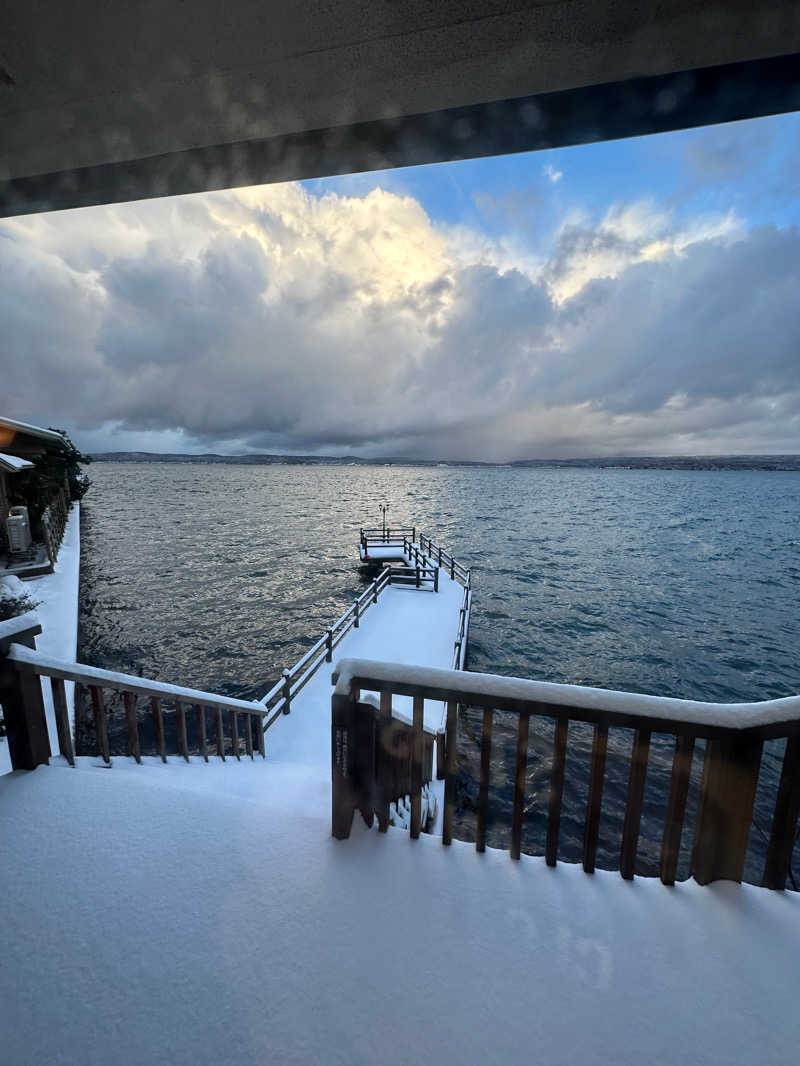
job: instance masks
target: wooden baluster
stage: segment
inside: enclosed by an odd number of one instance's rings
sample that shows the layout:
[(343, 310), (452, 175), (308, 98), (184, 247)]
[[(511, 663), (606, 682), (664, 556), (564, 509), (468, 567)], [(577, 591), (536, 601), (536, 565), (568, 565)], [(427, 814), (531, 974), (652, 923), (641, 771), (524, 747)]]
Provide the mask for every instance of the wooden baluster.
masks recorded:
[(265, 745), (263, 724), (261, 718), (258, 718), (255, 725), (257, 742), (259, 752), (264, 759), (265, 757)]
[(283, 692), (284, 704), (282, 712), (285, 716), (290, 713), (291, 705), (291, 675), (289, 669), (284, 669), (282, 673), (283, 679)]
[(217, 707), (215, 716), (216, 724), (216, 747), (217, 755), (225, 762), (224, 743), (223, 718), (221, 707)]
[(123, 699), (126, 721), (128, 755), (134, 758), (137, 763), (141, 764), (141, 755), (136, 704), (136, 695), (132, 692), (123, 692)]
[(410, 834), (412, 839), (418, 838), (421, 830), (421, 797), (423, 762), (423, 751), (424, 697), (414, 695), (413, 700), (413, 733), (411, 747), (411, 811)]
[(800, 737), (794, 736), (787, 740), (773, 818), (769, 845), (763, 875), (763, 883), (765, 887), (782, 890), (785, 888), (786, 879), (790, 866), (798, 819), (800, 812)]
[(375, 772), (377, 788), (376, 793), (375, 813), (378, 821), (379, 831), (384, 832), (388, 831), (392, 768), (392, 731), (391, 727), (392, 695), (390, 691), (381, 691), (380, 696), (380, 707), (376, 722), (376, 749), (375, 753), (376, 763)]
[(416, 587), (419, 588), (420, 586), (420, 569), (418, 565), (415, 569), (415, 573)]
[(150, 701), (155, 741), (157, 751), (161, 758), (162, 762), (166, 763), (167, 759), (161, 702), (159, 697), (151, 697)]
[(89, 686), (92, 703), (98, 753), (106, 764), (111, 765), (109, 750), (107, 729), (106, 714), (102, 689), (96, 685)]
[(358, 600), (354, 600), (354, 628), (359, 628), (359, 604)]
[(457, 753), (456, 747), (457, 725), (457, 703), (449, 700), (447, 707), (445, 749), (445, 778), (443, 824), (442, 840), (444, 845), (449, 845), (452, 840), (452, 830), (455, 808), (455, 796)]
[(554, 743), (548, 809), (548, 823), (546, 843), (546, 863), (553, 868), (557, 862), (557, 858), (566, 756), (568, 733), (568, 718), (557, 718), (555, 724)]
[(583, 866), (585, 872), (593, 873), (595, 869), (596, 854), (599, 836), (599, 825), (601, 812), (608, 733), (608, 725), (599, 723), (595, 725), (592, 750), (591, 771), (587, 803), (585, 824)]
[(253, 749), (253, 715), (248, 712), (245, 716), (246, 727), (245, 730), (245, 741), (246, 753), (252, 760), (254, 756)]
[(445, 734), (444, 730), (439, 730), (436, 735), (436, 780), (444, 780), (446, 776), (445, 739)]
[(240, 761), (239, 741), (238, 722), (237, 714), (236, 710), (232, 709), (230, 711), (230, 727), (233, 753), (238, 761)]
[(450, 560), (450, 576), (451, 580), (454, 580), (454, 574), (455, 560), (451, 555)]
[(205, 708), (202, 704), (196, 704), (196, 720), (198, 735), (198, 748), (200, 754), (207, 763), (208, 761)]
[(330, 663), (332, 661), (333, 645), (333, 638), (332, 629), (328, 628), (326, 632), (326, 661)]
[(189, 756), (186, 723), (186, 717), (185, 708), (181, 700), (176, 700), (175, 708), (176, 712), (177, 744), (178, 754), (184, 757), (185, 761), (189, 763)]
[(512, 859), (520, 859), (525, 794), (527, 758), (530, 715), (522, 712), (519, 716), (518, 729), (514, 796), (512, 822), (510, 853)]
[(487, 708), (483, 710), (479, 796), (479, 805), (477, 818), (476, 841), (476, 851), (484, 853), (488, 810), (489, 783), (491, 754), (493, 711)]
[(660, 878), (665, 885), (673, 885), (675, 881), (690, 778), (695, 738), (689, 735), (676, 736), (671, 776), (670, 791), (666, 813), (660, 861)]
[(650, 730), (636, 730), (632, 750), (626, 810), (623, 831), (620, 858), (620, 871), (622, 878), (630, 880), (634, 875), (640, 828), (643, 800), (650, 741)]
[(75, 766), (75, 759), (71, 733), (64, 680), (60, 678), (50, 678), (51, 688), (60, 753), (68, 761), (71, 766)]

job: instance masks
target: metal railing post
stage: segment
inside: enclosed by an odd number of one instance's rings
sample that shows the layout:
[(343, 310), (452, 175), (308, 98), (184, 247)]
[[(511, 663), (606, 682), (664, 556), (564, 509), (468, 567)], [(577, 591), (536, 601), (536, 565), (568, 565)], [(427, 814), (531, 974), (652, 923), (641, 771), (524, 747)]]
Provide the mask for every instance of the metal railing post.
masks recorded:
[(283, 692), (285, 703), (283, 710), (283, 714), (287, 715), (290, 713), (291, 693), (290, 671), (288, 669), (284, 669), (282, 675), (284, 680), (283, 685)]

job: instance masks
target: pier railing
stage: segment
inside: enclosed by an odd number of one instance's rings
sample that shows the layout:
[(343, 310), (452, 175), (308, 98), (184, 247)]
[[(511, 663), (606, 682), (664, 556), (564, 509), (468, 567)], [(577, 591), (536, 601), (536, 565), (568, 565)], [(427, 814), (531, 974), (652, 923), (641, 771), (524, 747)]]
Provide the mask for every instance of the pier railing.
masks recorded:
[(290, 668), (284, 670), (281, 678), (260, 701), (269, 713), (264, 726), (265, 731), (280, 715), (290, 713), (292, 702), (325, 662), (332, 662), (334, 650), (353, 628), (359, 628), (361, 620), (372, 605), (377, 604), (381, 594), (390, 586), (413, 587), (438, 592), (439, 582), (438, 568), (422, 564), (418, 566), (395, 566), (383, 570), (380, 574), (336, 621), (328, 628), (323, 636)]
[(421, 563), (435, 566), (447, 572), (452, 580), (456, 580), (465, 585), (471, 585), (471, 571), (458, 561), (436, 541), (422, 533), (417, 537), (416, 527), (367, 528), (363, 526), (360, 531), (360, 543), (362, 549), (368, 556), (370, 549), (391, 547), (402, 549), (402, 554), (417, 565)]
[(464, 566), (430, 537), (421, 533), (419, 537), (419, 545), (429, 560), (447, 571), (452, 579), (457, 580), (466, 586), (471, 586), (471, 570)]
[[(0, 701), (7, 730), (12, 769), (32, 769), (48, 760), (51, 754), (40, 677), (50, 686), (60, 754), (73, 766), (75, 758), (68, 714), (65, 681), (87, 688), (94, 718), (97, 755), (108, 765), (112, 765), (108, 735), (108, 696), (120, 693), (125, 711), (128, 755), (141, 763), (139, 700), (147, 700), (157, 752), (165, 763), (168, 759), (164, 715), (175, 715), (176, 754), (188, 761), (190, 754), (198, 754), (208, 762), (210, 744), (215, 754), (225, 761), (226, 753), (240, 760), (242, 753), (253, 757), (254, 748), (265, 756), (262, 724), (266, 709), (260, 704), (74, 663), (65, 663), (35, 649), (35, 636), (41, 631), (34, 614), (11, 620), (17, 625), (0, 632)], [(190, 750), (187, 735), (187, 714), (194, 715), (196, 741)]]
[[(333, 834), (347, 838), (356, 808), (369, 820), (382, 794), (376, 778), (375, 762), (360, 739), (372, 729), (361, 693), (378, 693), (382, 707), (390, 708), (394, 695), (414, 698), (413, 745), (419, 761), (423, 740), (423, 713), (425, 700), (443, 701), (447, 705), (444, 769), (443, 845), (451, 843), (455, 808), (457, 716), (459, 705), (483, 708), (476, 850), (485, 851), (494, 711), (506, 711), (518, 715), (510, 855), (518, 860), (521, 851), (530, 722), (546, 718), (554, 721), (554, 742), (549, 785), (546, 862), (553, 867), (558, 860), (559, 832), (570, 721), (588, 723), (594, 727), (583, 841), (583, 868), (593, 873), (598, 846), (609, 726), (634, 729), (619, 866), (623, 879), (634, 876), (651, 737), (655, 733), (674, 737), (674, 752), (660, 856), (660, 878), (666, 886), (675, 882), (695, 741), (706, 741), (690, 872), (701, 885), (722, 878), (741, 882), (764, 741), (786, 739), (781, 775), (772, 804), (772, 822), (762, 884), (773, 889), (785, 888), (800, 810), (800, 696), (751, 704), (721, 705), (479, 674), (346, 659), (338, 663), (332, 707), (333, 735)], [(420, 775), (418, 767), (413, 775), (412, 810), (420, 801)]]
[(361, 527), (360, 532), (360, 543), (363, 550), (367, 552), (371, 546), (402, 546), (406, 540), (414, 541), (416, 537), (416, 527), (377, 527), (373, 528)]

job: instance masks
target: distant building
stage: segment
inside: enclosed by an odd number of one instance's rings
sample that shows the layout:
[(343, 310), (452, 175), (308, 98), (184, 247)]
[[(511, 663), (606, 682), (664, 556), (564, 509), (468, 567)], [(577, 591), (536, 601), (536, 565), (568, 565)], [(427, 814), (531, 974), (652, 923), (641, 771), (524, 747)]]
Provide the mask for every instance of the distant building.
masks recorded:
[[(62, 538), (71, 501), (67, 469), (71, 448), (64, 436), (58, 432), (0, 416), (0, 574), (11, 573), (24, 577), (44, 573), (52, 569)], [(41, 462), (49, 458), (53, 463)], [(63, 473), (58, 469), (63, 464)]]

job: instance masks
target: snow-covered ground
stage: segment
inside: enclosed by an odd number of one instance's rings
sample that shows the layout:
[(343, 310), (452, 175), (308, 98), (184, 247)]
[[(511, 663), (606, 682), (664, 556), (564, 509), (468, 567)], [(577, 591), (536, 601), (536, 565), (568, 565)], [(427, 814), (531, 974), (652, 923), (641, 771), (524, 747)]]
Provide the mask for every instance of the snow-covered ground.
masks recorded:
[[(722, 883), (702, 888), (692, 882), (667, 889), (657, 880), (633, 880), (564, 864), (552, 871), (539, 859), (489, 850), (482, 856), (458, 841), (446, 849), (438, 837), (367, 831), (357, 814), (349, 841), (330, 836), (330, 670), (324, 665), (267, 735), (267, 761), (115, 761), (110, 772), (90, 758), (0, 777), (0, 1063), (19, 1066), (47, 1063), (248, 1066), (255, 1064), (523, 1064), (766, 1064), (793, 1062), (800, 1033), (794, 989), (800, 948), (800, 895)], [(338, 647), (335, 656), (448, 667), (463, 594), (461, 586), (443, 579), (439, 594), (390, 587)], [(441, 707), (426, 707), (427, 724), (439, 726)]]
[(107, 772), (79, 760), (79, 768), (45, 767), (0, 779), (0, 937), (0, 1061), (18, 1066), (46, 1063), (242, 1066), (257, 1063), (330, 1064), (575, 1064), (783, 1064), (794, 1061), (800, 1029), (795, 999), (800, 940), (800, 896), (723, 883), (703, 888), (689, 882), (669, 890), (656, 880), (622, 881), (618, 874), (585, 875), (579, 867), (562, 864), (555, 870), (526, 855), (516, 864), (505, 855), (423, 836), (413, 843), (403, 831), (366, 832), (357, 818), (349, 841), (330, 838), (329, 789), (317, 775), (303, 776), (298, 767), (260, 762), (131, 765), (121, 759)]
[[(23, 582), (24, 591), (39, 605), (36, 610), (43, 631), (36, 639), (37, 649), (62, 661), (75, 662), (77, 651), (80, 545), (80, 504), (74, 504), (70, 511), (62, 543), (53, 573)], [(42, 683), (52, 752), (58, 752), (58, 742), (50, 686), (46, 681)], [(10, 762), (6, 738), (0, 738), (0, 774), (10, 772)], [(65, 687), (71, 724), (74, 718), (74, 683), (66, 682)]]

